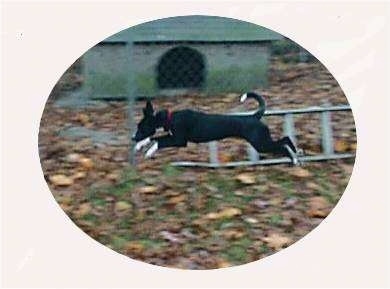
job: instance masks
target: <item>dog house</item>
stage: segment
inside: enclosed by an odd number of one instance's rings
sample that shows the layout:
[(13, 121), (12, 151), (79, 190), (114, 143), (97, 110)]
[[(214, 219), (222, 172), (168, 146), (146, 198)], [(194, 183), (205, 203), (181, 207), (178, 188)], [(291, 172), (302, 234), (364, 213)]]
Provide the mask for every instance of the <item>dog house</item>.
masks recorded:
[(179, 17), (167, 18), (141, 24), (122, 31), (106, 39), (87, 51), (83, 57), (85, 80), (85, 91), (88, 96), (95, 98), (107, 98), (126, 97), (130, 83), (129, 76), (132, 72), (137, 96), (151, 96), (181, 94), (195, 91), (207, 94), (230, 92), (240, 92), (263, 87), (267, 85), (267, 75), (271, 41), (281, 39), (281, 35), (263, 27), (246, 22), (228, 18), (207, 16), (185, 16)]

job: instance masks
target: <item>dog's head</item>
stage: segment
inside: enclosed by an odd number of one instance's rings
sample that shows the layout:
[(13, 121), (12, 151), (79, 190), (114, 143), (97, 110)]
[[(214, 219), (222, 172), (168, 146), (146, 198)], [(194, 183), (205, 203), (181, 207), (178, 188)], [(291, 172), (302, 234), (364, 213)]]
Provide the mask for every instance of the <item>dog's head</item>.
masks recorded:
[(133, 135), (132, 140), (138, 142), (147, 138), (155, 134), (156, 130), (156, 125), (155, 121), (154, 110), (152, 104), (150, 100), (146, 101), (146, 106), (147, 107), (143, 108), (143, 116), (142, 120), (138, 123), (136, 133)]

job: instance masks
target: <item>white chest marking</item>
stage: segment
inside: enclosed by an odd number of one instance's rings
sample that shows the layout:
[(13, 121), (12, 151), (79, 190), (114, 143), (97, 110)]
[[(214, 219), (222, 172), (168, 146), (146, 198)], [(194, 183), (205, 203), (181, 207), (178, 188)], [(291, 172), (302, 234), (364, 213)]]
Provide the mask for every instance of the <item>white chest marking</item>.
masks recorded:
[(135, 150), (138, 151), (144, 146), (150, 143), (151, 142), (149, 137), (147, 138), (146, 138), (136, 143)]
[(146, 158), (150, 158), (158, 149), (158, 144), (157, 142), (153, 144), (148, 150), (145, 155)]

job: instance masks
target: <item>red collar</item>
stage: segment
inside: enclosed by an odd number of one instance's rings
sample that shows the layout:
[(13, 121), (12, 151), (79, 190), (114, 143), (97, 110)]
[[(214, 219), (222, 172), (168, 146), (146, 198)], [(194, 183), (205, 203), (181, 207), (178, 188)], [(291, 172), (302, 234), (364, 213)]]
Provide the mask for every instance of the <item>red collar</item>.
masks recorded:
[(166, 121), (164, 127), (165, 130), (168, 131), (170, 130), (172, 122), (173, 115), (172, 111), (168, 110), (167, 111), (167, 116)]

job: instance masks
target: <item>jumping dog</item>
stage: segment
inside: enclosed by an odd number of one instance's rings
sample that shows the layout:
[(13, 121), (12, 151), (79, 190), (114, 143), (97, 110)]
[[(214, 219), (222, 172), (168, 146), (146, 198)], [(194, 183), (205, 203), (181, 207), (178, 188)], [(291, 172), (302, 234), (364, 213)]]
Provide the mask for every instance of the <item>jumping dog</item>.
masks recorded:
[[(139, 150), (150, 143), (153, 143), (144, 156), (150, 158), (157, 150), (169, 147), (183, 147), (187, 146), (187, 142), (201, 143), (224, 139), (230, 137), (235, 137), (244, 139), (248, 142), (256, 149), (258, 153), (269, 152), (289, 157), (294, 165), (298, 164), (297, 149), (289, 137), (284, 137), (275, 141), (272, 138), (268, 127), (260, 120), (264, 114), (266, 108), (266, 104), (262, 96), (253, 92), (247, 92), (241, 96), (240, 101), (243, 102), (248, 98), (253, 98), (258, 102), (259, 106), (258, 110), (251, 115), (241, 116), (235, 115), (213, 114), (208, 114), (201, 112), (187, 109), (176, 111), (162, 110), (155, 112), (150, 100), (146, 101), (146, 106), (143, 110), (143, 119), (138, 123), (136, 132), (131, 139), (136, 142), (135, 150)], [(158, 128), (163, 128), (167, 135), (154, 137), (153, 136)]]

